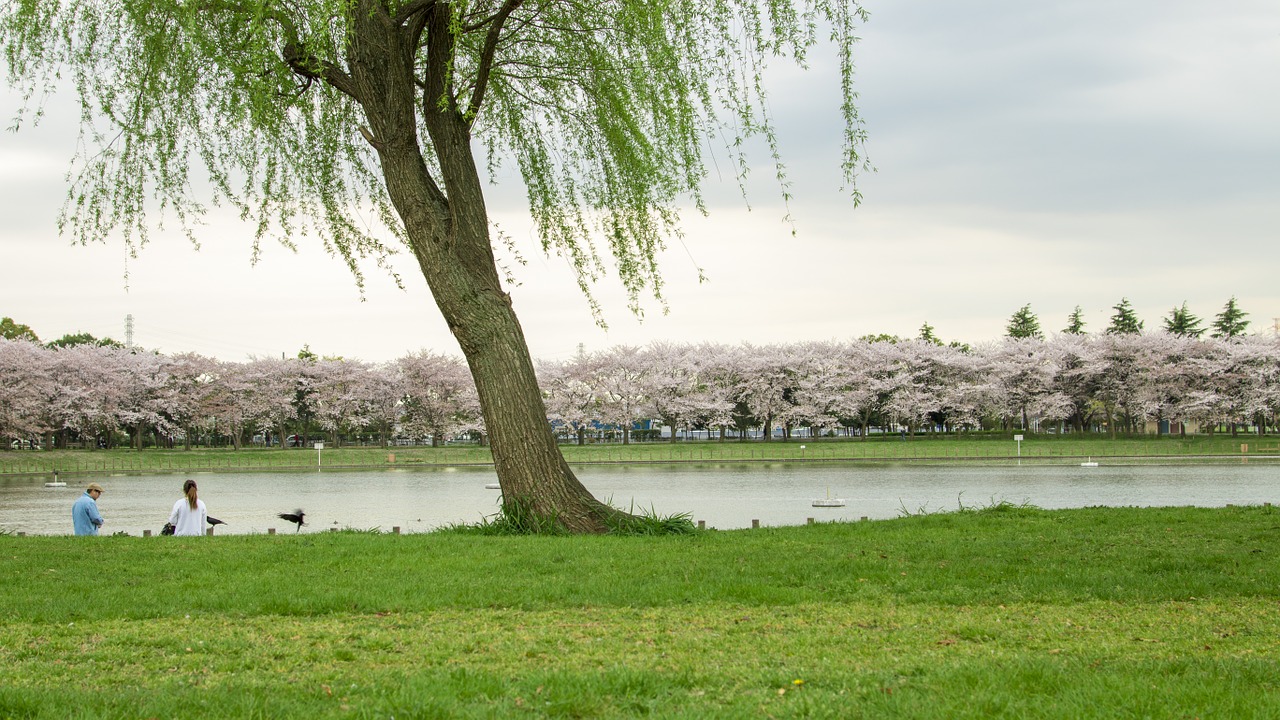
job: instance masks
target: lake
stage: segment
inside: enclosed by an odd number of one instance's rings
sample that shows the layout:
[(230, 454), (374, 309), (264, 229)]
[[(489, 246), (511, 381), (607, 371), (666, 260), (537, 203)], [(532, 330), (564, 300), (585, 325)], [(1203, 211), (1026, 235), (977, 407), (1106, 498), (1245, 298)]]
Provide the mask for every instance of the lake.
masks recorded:
[[(579, 466), (574, 471), (595, 496), (623, 509), (687, 514), (719, 530), (750, 527), (754, 519), (766, 526), (797, 525), (807, 521), (885, 519), (908, 513), (944, 511), (1007, 502), (1051, 509), (1096, 506), (1214, 506), (1280, 503), (1280, 465), (1105, 465), (1086, 469), (1077, 465), (951, 466), (839, 464), (745, 464)], [(106, 487), (98, 506), (107, 521), (102, 533), (160, 531), (186, 477), (195, 478), (211, 515), (227, 522), (217, 534), (294, 532), (296, 527), (275, 515), (304, 508), (308, 523), (300, 532), (345, 528), (422, 532), (451, 524), (475, 522), (496, 512), (499, 493), (484, 486), (497, 480), (492, 468), (456, 468), (260, 473), (129, 474), (66, 478), (67, 488), (44, 488), (45, 478), (0, 478), (0, 531), (34, 535), (71, 534), (70, 506), (91, 480)], [(811, 501), (828, 496), (847, 500), (844, 508), (814, 508)]]

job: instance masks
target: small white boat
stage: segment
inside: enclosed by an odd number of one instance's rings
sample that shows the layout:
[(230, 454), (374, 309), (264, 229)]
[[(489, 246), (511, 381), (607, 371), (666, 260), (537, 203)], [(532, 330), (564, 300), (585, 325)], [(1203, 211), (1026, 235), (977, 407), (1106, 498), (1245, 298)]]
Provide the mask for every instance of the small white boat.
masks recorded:
[(59, 488), (66, 487), (67, 483), (60, 480), (57, 472), (55, 471), (53, 476), (53, 480), (44, 483), (44, 487), (49, 488)]
[(812, 500), (812, 507), (844, 507), (846, 504), (846, 500), (841, 498), (832, 498), (830, 495), (830, 491), (828, 487), (826, 498), (820, 498)]
[(500, 483), (489, 483), (485, 485), (485, 489), (496, 490), (500, 490), (501, 488)]
[(1091, 457), (1090, 460), (1086, 462), (1082, 462), (1079, 466), (1088, 468), (1091, 467), (1097, 467), (1100, 465), (1096, 462), (1091, 460)]

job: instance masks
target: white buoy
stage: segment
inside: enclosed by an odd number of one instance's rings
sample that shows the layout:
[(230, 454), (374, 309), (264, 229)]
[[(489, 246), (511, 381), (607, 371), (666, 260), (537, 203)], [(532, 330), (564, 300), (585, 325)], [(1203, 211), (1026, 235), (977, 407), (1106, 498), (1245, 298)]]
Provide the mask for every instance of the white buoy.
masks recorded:
[(1099, 466), (1097, 462), (1091, 460), (1091, 457), (1090, 460), (1086, 462), (1080, 464), (1081, 467), (1097, 467)]
[(813, 507), (844, 507), (846, 503), (845, 499), (831, 497), (829, 487), (827, 489), (827, 496), (824, 498), (815, 499), (811, 502)]

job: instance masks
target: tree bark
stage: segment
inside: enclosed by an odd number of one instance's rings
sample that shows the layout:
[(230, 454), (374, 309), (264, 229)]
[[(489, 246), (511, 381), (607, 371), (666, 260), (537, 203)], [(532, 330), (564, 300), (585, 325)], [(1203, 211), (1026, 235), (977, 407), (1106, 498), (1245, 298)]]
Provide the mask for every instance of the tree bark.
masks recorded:
[[(443, 2), (431, 10), (426, 26), (428, 53), (420, 108), (415, 106), (418, 97), (412, 60), (414, 54), (401, 30), (376, 3), (364, 0), (354, 12), (349, 64), (354, 90), (370, 124), (364, 134), (378, 154), (389, 197), (404, 225), (405, 233), (437, 305), (466, 358), (477, 389), (502, 493), (503, 511), (535, 530), (561, 528), (574, 532), (603, 532), (607, 517), (615, 512), (595, 499), (576, 478), (561, 454), (550, 426), (525, 339), (508, 294), (502, 290), (490, 243), (489, 224), (479, 174), (474, 162), (468, 121), (452, 104), (449, 90), (450, 10)], [(416, 112), (421, 112), (444, 186), (438, 185), (423, 156), (417, 135)]]

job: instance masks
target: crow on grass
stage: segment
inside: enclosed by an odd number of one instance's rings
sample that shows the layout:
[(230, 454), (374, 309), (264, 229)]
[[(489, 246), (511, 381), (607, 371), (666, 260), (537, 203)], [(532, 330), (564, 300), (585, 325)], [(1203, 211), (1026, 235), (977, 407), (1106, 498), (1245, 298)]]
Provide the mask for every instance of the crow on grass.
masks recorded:
[(304, 519), (305, 514), (300, 508), (294, 513), (282, 513), (278, 514), (278, 517), (289, 522), (296, 523), (297, 527), (294, 532), (300, 531), (301, 526), (305, 524)]

